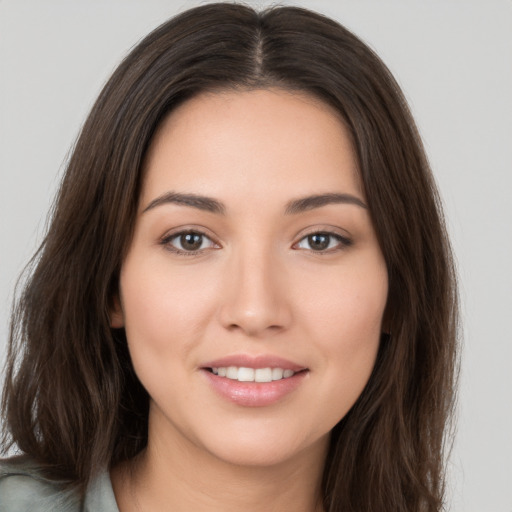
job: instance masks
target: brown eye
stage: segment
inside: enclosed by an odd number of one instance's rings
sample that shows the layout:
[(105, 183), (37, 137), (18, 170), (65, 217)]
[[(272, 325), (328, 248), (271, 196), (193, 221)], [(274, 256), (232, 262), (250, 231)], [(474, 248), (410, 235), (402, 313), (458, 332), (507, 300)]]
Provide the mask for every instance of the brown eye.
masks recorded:
[(331, 236), (327, 234), (321, 233), (316, 233), (318, 234), (308, 235), (307, 239), (309, 246), (312, 250), (324, 250), (328, 248), (331, 240)]
[(297, 248), (309, 250), (315, 252), (329, 252), (339, 250), (352, 244), (351, 240), (336, 233), (322, 232), (318, 232), (316, 233), (311, 233), (300, 240), (296, 246)]
[(170, 250), (179, 254), (193, 254), (199, 251), (215, 247), (214, 242), (204, 234), (196, 231), (186, 231), (184, 232), (176, 233), (162, 240), (162, 244)]
[(182, 249), (189, 251), (194, 251), (200, 249), (203, 242), (203, 235), (196, 233), (188, 233), (180, 235), (179, 239)]

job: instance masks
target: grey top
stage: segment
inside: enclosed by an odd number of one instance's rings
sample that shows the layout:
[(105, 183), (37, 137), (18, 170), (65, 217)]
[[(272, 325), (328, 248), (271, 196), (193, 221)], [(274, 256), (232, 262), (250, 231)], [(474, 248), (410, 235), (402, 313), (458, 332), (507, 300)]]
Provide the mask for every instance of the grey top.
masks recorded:
[(0, 461), (0, 512), (119, 512), (112, 487), (108, 471), (101, 472), (88, 486), (83, 501), (75, 491), (64, 489), (63, 485), (49, 480), (40, 474), (35, 466), (24, 460), (13, 460), (9, 461)]

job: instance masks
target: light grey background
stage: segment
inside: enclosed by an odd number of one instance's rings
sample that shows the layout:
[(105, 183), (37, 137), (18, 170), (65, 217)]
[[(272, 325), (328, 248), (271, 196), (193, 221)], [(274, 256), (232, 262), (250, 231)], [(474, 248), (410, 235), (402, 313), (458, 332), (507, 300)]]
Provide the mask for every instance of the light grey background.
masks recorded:
[[(512, 299), (512, 1), (508, 0), (383, 0), (304, 0), (292, 3), (318, 10), (339, 20), (374, 47), (395, 74), (412, 106), (442, 193), (459, 266), (463, 312), (464, 342), (458, 432), (450, 466), (450, 510), (457, 512), (512, 512), (512, 337), (511, 333)], [(68, 152), (99, 90), (120, 59), (145, 34), (172, 15), (200, 2), (169, 0), (0, 0), (0, 361), (5, 357), (8, 317), (15, 279), (41, 240), (45, 219)], [(248, 2), (259, 7), (268, 2)]]

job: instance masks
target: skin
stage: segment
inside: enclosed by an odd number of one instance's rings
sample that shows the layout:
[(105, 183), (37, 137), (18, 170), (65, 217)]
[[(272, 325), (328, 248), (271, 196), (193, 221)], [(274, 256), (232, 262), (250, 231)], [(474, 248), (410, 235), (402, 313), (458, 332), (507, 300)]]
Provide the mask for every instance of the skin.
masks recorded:
[[(331, 430), (359, 397), (372, 371), (378, 348), (388, 288), (386, 267), (365, 202), (352, 143), (347, 130), (335, 110), (304, 94), (274, 89), (203, 94), (183, 104), (164, 121), (150, 146), (133, 241), (121, 269), (119, 302), (110, 315), (113, 327), (125, 327), (135, 371), (151, 397), (148, 448), (137, 459), (112, 470), (112, 481), (120, 510), (227, 511), (321, 511), (320, 483)], [(308, 368), (298, 387), (276, 402), (264, 407), (248, 407), (231, 402), (213, 390), (201, 367), (208, 361), (234, 354), (279, 356)], [(285, 213), (290, 201), (315, 194), (347, 194), (361, 202), (333, 203), (294, 213)], [(223, 214), (171, 202), (153, 203), (168, 192), (206, 196), (223, 203)], [(206, 234), (197, 253), (180, 254), (180, 233), (192, 229)], [(308, 234), (329, 232), (327, 250), (313, 248)]]

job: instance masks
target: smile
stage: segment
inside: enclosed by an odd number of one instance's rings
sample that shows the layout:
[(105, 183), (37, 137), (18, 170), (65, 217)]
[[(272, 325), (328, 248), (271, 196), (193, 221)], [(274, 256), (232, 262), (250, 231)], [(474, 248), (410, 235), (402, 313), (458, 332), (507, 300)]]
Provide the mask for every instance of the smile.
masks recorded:
[(265, 367), (267, 368), (254, 368), (231, 366), (225, 367), (215, 367), (211, 368), (212, 373), (221, 377), (242, 382), (258, 382), (260, 383), (276, 381), (292, 377), (296, 372), (289, 369)]

